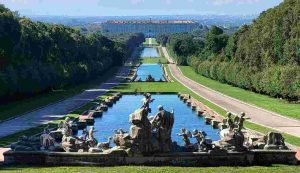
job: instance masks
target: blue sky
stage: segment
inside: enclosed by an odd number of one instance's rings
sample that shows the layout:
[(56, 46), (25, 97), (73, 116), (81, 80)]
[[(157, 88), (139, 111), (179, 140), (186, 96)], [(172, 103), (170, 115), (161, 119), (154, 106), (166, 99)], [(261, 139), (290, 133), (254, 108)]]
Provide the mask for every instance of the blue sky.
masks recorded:
[(12, 10), (18, 11), (23, 15), (56, 15), (79, 16), (121, 16), (144, 15), (174, 15), (197, 14), (224, 14), (241, 15), (258, 14), (265, 10), (273, 7), (281, 3), (284, 0), (0, 0), (0, 2)]

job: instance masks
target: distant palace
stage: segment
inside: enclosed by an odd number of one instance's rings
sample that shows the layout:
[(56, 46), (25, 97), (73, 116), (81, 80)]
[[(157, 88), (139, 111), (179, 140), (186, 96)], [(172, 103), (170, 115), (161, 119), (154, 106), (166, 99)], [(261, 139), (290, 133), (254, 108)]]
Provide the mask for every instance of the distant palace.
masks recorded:
[(158, 34), (163, 33), (173, 33), (190, 32), (195, 29), (199, 26), (199, 23), (189, 20), (175, 20), (169, 21), (171, 20), (152, 21), (151, 19), (147, 21), (140, 21), (142, 20), (134, 21), (109, 21), (102, 24), (102, 29), (104, 32), (117, 33), (144, 33), (146, 37), (154, 37)]

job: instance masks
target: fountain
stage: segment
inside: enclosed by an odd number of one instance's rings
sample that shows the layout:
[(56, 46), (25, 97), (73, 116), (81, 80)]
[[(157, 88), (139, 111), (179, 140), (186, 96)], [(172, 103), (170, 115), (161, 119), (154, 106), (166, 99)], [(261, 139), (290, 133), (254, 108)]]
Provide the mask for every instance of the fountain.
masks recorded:
[[(92, 125), (89, 130), (85, 129), (81, 136), (73, 135), (74, 122), (78, 121), (67, 118), (59, 124), (57, 129), (51, 131), (47, 127), (41, 135), (33, 137), (20, 137), (18, 142), (11, 146), (12, 150), (4, 154), (6, 164), (17, 163), (22, 163), (44, 165), (83, 165), (87, 164), (112, 165), (167, 165), (190, 166), (211, 166), (234, 165), (254, 165), (280, 163), (287, 164), (296, 164), (295, 152), (288, 149), (281, 134), (276, 132), (271, 132), (264, 136), (255, 140), (248, 137), (248, 131), (244, 129), (245, 113), (235, 116), (229, 112), (220, 132), (220, 140), (214, 141), (207, 137), (207, 132), (195, 129), (191, 132), (186, 128), (181, 128), (177, 135), (181, 137), (185, 144), (181, 145), (176, 141), (172, 141), (172, 133), (175, 121), (176, 122), (174, 110), (168, 111), (161, 105), (158, 106), (158, 111), (153, 117), (148, 114), (152, 112), (150, 105), (155, 101), (149, 93), (145, 93), (142, 106), (134, 111), (129, 117), (130, 128), (126, 131), (121, 128), (117, 130), (112, 131), (106, 142), (99, 142), (95, 137), (95, 132), (103, 130), (100, 128), (96, 130)], [(193, 99), (188, 95), (181, 98), (189, 98), (185, 101), (190, 101), (194, 104)], [(97, 104), (92, 108), (101, 110), (101, 105)]]

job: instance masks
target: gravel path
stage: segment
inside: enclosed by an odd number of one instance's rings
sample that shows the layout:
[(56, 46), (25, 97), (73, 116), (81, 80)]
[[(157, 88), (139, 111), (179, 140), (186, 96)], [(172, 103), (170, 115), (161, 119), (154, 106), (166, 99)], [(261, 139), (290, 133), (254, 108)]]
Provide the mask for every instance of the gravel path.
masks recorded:
[(46, 106), (23, 115), (14, 119), (6, 121), (0, 123), (0, 138), (22, 131), (38, 126), (42, 124), (46, 124), (53, 120), (63, 117), (70, 112), (71, 112), (82, 106), (95, 99), (99, 96), (104, 94), (108, 90), (115, 86), (119, 85), (124, 79), (124, 78), (128, 76), (130, 70), (130, 66), (124, 66), (120, 68), (117, 74), (105, 82), (93, 88), (88, 89), (79, 94), (65, 100), (52, 104)]
[(236, 113), (245, 112), (247, 117), (249, 117), (251, 122), (262, 125), (269, 128), (272, 128), (281, 132), (284, 132), (295, 136), (300, 137), (300, 121), (298, 120), (288, 118), (278, 114), (246, 103), (213, 90), (202, 85), (186, 77), (174, 63), (170, 57), (165, 47), (163, 47), (163, 51), (165, 55), (171, 64), (169, 66), (172, 76), (178, 81), (190, 89), (197, 94), (218, 106), (226, 110)]

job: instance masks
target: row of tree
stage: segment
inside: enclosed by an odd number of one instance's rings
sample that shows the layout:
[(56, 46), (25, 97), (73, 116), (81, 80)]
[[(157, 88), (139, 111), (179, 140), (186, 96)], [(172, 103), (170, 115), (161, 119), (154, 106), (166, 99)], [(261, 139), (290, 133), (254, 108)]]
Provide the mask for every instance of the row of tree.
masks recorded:
[(166, 45), (172, 54), (180, 65), (189, 65), (193, 67), (197, 73), (216, 80), (256, 92), (266, 94), (275, 97), (279, 97), (290, 100), (300, 100), (300, 94), (300, 16), (300, 1), (296, 0), (286, 0), (278, 6), (262, 13), (259, 18), (250, 25), (243, 26), (236, 32), (230, 36), (224, 33), (222, 29), (215, 26), (211, 27), (209, 32), (203, 38), (203, 33), (198, 35), (194, 33), (174, 34), (168, 34), (160, 35), (156, 38), (161, 44)]
[(109, 38), (99, 34), (90, 34), (82, 35), (78, 30), (62, 25), (57, 25), (38, 22), (33, 22), (26, 18), (22, 18), (2, 5), (0, 5), (0, 100), (6, 102), (10, 99), (16, 99), (20, 97), (29, 96), (54, 89), (85, 82), (97, 76), (101, 75), (107, 70), (113, 66), (120, 66), (128, 56), (132, 53), (133, 49), (144, 41), (144, 34), (134, 34), (123, 36), (121, 41)]

